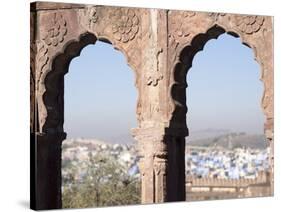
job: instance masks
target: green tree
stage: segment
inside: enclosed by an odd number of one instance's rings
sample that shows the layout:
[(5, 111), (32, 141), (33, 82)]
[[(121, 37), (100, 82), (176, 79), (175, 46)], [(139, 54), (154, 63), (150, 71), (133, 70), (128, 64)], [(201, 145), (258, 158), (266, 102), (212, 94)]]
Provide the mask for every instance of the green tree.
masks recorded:
[[(63, 180), (63, 190), (62, 199), (64, 208), (71, 208), (94, 207), (106, 206), (123, 205), (136, 204), (140, 203), (140, 183), (139, 179), (134, 178), (128, 175), (126, 168), (121, 165), (116, 159), (107, 155), (100, 153), (93, 156), (93, 154), (89, 152), (89, 159), (86, 164), (76, 163), (65, 163), (66, 167), (62, 167), (68, 171)], [(78, 170), (82, 166), (86, 167), (83, 175), (80, 180), (74, 180)]]

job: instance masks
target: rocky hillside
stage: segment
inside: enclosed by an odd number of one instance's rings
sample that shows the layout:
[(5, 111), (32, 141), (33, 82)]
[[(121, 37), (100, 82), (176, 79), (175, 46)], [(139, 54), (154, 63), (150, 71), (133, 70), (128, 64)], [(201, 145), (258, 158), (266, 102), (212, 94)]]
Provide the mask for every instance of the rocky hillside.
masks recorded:
[(231, 149), (239, 147), (244, 147), (258, 149), (264, 149), (267, 147), (265, 135), (252, 134), (240, 133), (224, 133), (226, 134), (222, 134), (215, 136), (205, 137), (194, 139), (191, 137), (187, 137), (186, 139), (186, 143), (187, 145), (198, 146), (203, 146), (207, 147), (216, 146), (220, 146), (226, 148)]

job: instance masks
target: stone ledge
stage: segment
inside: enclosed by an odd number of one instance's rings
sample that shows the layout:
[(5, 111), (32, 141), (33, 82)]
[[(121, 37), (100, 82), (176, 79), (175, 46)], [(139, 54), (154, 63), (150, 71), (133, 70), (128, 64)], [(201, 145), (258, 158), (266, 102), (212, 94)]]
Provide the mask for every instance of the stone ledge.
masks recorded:
[(66, 9), (83, 8), (85, 8), (86, 5), (84, 4), (79, 4), (65, 3), (47, 2), (42, 2), (38, 1), (40, 2), (31, 2), (30, 5), (30, 11), (32, 12), (40, 10), (49, 10)]

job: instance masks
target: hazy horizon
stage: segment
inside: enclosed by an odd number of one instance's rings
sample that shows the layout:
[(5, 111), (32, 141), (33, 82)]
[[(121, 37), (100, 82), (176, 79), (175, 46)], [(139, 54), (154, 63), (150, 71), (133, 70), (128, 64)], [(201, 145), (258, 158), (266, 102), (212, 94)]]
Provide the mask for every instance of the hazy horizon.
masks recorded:
[[(251, 134), (263, 134), (264, 117), (260, 104), (263, 92), (263, 84), (259, 81), (260, 73), (260, 67), (254, 59), (253, 50), (241, 44), (240, 38), (235, 38), (229, 35), (223, 34), (216, 40), (211, 40), (205, 45), (204, 50), (196, 54), (193, 61), (193, 66), (189, 71), (187, 77), (188, 86), (187, 91), (187, 104), (188, 108), (187, 123), (191, 132), (209, 129), (223, 129), (235, 132), (245, 132)], [(137, 95), (134, 72), (129, 67), (123, 54), (115, 49), (109, 44), (98, 42), (94, 45), (88, 45), (81, 51), (81, 55), (70, 62), (69, 72), (65, 77), (65, 118), (64, 129), (69, 138), (95, 138), (107, 141), (119, 136), (130, 134), (130, 129), (137, 126), (135, 114)]]

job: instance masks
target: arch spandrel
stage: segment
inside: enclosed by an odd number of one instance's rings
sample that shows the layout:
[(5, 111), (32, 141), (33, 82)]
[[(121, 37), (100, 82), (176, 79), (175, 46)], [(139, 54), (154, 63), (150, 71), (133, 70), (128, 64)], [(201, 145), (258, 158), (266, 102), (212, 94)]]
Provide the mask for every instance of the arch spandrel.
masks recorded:
[[(122, 52), (126, 58), (128, 65), (132, 68), (135, 73), (135, 84), (138, 88), (138, 82), (140, 66), (141, 52), (140, 48), (141, 22), (140, 9), (112, 7), (92, 6), (86, 6), (83, 8), (69, 10), (41, 11), (37, 12), (37, 24), (40, 25), (35, 44), (36, 46), (36, 87), (38, 103), (39, 119), (39, 132), (59, 132), (63, 131), (62, 124), (64, 119), (61, 115), (62, 109), (58, 109), (58, 102), (63, 105), (63, 100), (53, 99), (48, 100), (48, 96), (47, 90), (52, 87), (59, 88), (54, 83), (61, 83), (58, 78), (53, 81), (47, 79), (49, 77), (67, 73), (69, 63), (73, 57), (79, 56), (80, 52), (85, 45), (96, 42), (97, 39), (112, 44), (114, 48)], [(54, 62), (58, 57), (65, 62), (65, 67), (54, 67)], [(45, 124), (48, 120), (60, 126), (55, 126), (51, 123), (52, 127)], [(55, 96), (62, 98), (58, 92), (51, 94), (52, 99)], [(48, 86), (49, 82), (53, 86)], [(88, 36), (92, 37), (84, 39)]]

